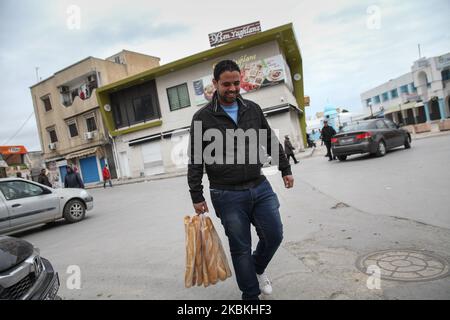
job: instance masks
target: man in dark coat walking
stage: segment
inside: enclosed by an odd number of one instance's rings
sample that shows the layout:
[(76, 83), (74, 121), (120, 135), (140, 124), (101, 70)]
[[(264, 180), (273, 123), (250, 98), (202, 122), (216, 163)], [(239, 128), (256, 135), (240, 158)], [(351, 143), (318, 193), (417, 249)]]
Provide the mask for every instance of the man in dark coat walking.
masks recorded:
[(52, 184), (50, 183), (48, 178), (46, 174), (46, 169), (44, 168), (42, 169), (41, 170), (40, 175), (38, 177), (38, 183), (51, 187), (52, 187)]
[(284, 147), (285, 153), (288, 160), (289, 161), (291, 156), (293, 159), (295, 164), (299, 163), (295, 157), (294, 152), (295, 148), (293, 147), (291, 143), (288, 135), (285, 136)]
[(66, 174), (64, 184), (65, 188), (83, 188), (84, 190), (84, 184), (79, 174), (80, 173), (75, 173), (71, 166), (68, 166), (67, 169), (67, 176)]
[(336, 132), (333, 127), (329, 126), (327, 120), (324, 120), (324, 125), (321, 131), (321, 138), (325, 144), (327, 148), (327, 152), (326, 156), (330, 157), (329, 158), (329, 162), (330, 161), (337, 158), (336, 157), (332, 155), (331, 146), (331, 139), (336, 133)]

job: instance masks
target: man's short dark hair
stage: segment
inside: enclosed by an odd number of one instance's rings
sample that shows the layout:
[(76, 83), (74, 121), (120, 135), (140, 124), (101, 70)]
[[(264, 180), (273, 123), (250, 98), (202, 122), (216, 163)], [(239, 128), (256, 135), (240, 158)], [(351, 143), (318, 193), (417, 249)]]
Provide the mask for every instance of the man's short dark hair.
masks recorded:
[(238, 65), (234, 61), (230, 60), (223, 60), (221, 61), (215, 65), (214, 70), (214, 78), (217, 82), (219, 79), (221, 74), (227, 71), (234, 72), (232, 71), (236, 71), (240, 72), (240, 69)]

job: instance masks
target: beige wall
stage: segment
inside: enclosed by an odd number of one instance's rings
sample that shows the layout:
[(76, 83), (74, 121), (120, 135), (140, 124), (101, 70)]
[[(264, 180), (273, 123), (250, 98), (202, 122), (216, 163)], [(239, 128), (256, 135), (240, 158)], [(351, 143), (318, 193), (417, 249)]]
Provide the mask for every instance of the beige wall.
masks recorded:
[(124, 59), (127, 69), (129, 75), (137, 74), (146, 70), (154, 68), (159, 66), (160, 62), (160, 58), (145, 55), (124, 50), (123, 53)]
[[(84, 100), (76, 96), (71, 106), (65, 107), (62, 102), (58, 87), (85, 76), (92, 72), (96, 72), (99, 86), (108, 84), (159, 65), (159, 58), (152, 57), (130, 52), (122, 52), (129, 65), (120, 64), (91, 57), (58, 72), (51, 77), (31, 88), (32, 98), (41, 141), (41, 145), (45, 159), (53, 158), (86, 148), (107, 143), (107, 132), (98, 108), (95, 90), (91, 93), (91, 98)], [(86, 140), (84, 135), (87, 131), (86, 116), (90, 111), (96, 118), (97, 132), (92, 140)], [(58, 140), (56, 152), (49, 149), (50, 137), (46, 128), (55, 126)], [(66, 121), (70, 119), (76, 121), (78, 130), (78, 136), (70, 138), (69, 129)], [(41, 98), (48, 95), (50, 99), (52, 107), (51, 111), (45, 111), (44, 104)]]

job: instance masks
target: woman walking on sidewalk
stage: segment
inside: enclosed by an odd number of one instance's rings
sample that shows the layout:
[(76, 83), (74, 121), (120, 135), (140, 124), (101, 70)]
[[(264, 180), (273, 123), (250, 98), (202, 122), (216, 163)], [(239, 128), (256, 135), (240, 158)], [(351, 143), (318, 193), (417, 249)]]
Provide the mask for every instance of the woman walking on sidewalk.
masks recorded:
[(112, 188), (112, 184), (110, 172), (106, 163), (102, 171), (103, 179), (103, 185), (105, 189), (106, 187), (106, 182), (109, 181), (110, 188), (111, 186)]

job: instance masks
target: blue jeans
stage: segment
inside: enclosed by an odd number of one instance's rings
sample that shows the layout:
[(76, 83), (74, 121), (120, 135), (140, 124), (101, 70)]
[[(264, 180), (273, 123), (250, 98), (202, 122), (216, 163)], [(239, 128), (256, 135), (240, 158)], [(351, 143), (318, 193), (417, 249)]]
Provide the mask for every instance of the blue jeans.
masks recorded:
[[(283, 228), (279, 212), (279, 202), (277, 196), (273, 191), (269, 182), (265, 180), (257, 186), (248, 190), (234, 191), (210, 189), (211, 198), (216, 214), (220, 219), (228, 238), (231, 255), (238, 286), (242, 292), (242, 299), (257, 299), (260, 294), (259, 284), (256, 275), (263, 273), (281, 243), (283, 236)], [(251, 250), (251, 235), (250, 228), (252, 223), (255, 226), (259, 239), (256, 249), (252, 255)]]

